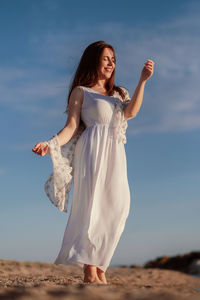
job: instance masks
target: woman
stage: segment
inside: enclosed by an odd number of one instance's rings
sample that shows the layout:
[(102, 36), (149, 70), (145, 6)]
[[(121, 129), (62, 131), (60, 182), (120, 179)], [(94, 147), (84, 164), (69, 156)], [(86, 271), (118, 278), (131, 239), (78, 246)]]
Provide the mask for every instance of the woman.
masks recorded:
[[(76, 72), (69, 92), (67, 109), (68, 117), (65, 127), (56, 135), (60, 147), (69, 142), (77, 133), (81, 123), (86, 127), (77, 141), (74, 152), (74, 187), (71, 211), (65, 231), (61, 249), (55, 263), (60, 264), (71, 264), (82, 267), (84, 271), (84, 282), (107, 284), (105, 273), (108, 267), (125, 225), (129, 213), (130, 201), (130, 193), (127, 176), (126, 157), (124, 143), (126, 143), (125, 132), (126, 127), (122, 128), (122, 123), (136, 116), (142, 104), (145, 83), (153, 74), (154, 61), (148, 60), (143, 66), (139, 82), (131, 99), (127, 90), (114, 84), (116, 60), (114, 48), (102, 40), (91, 44), (85, 49)], [(40, 142), (31, 150), (37, 154), (43, 156), (49, 153), (49, 143)], [(121, 107), (122, 119), (119, 118), (120, 114), (116, 107)]]

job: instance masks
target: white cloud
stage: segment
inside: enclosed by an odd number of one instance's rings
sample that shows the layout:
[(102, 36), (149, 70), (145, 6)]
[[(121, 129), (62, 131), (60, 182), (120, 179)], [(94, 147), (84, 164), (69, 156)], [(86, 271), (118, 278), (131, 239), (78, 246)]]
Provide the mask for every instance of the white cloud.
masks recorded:
[(12, 103), (10, 104), (14, 105), (20, 103), (30, 103), (33, 99), (35, 103), (38, 101), (40, 102), (50, 98), (55, 98), (59, 96), (62, 91), (67, 91), (66, 77), (62, 76), (55, 78), (50, 78), (47, 72), (43, 71), (39, 72), (39, 71), (29, 69), (21, 70), (13, 68), (4, 68), (6, 67), (0, 69), (0, 93), (1, 91), (0, 102)]
[[(45, 110), (47, 114), (47, 118), (58, 117), (62, 102), (65, 107), (68, 85), (77, 65), (83, 50), (92, 41), (103, 39), (114, 45), (117, 53), (117, 71), (116, 82), (127, 87), (132, 95), (137, 84), (143, 64), (149, 57), (155, 61), (155, 72), (152, 78), (148, 81), (145, 89), (144, 98), (140, 112), (133, 122), (129, 120), (129, 134), (139, 134), (147, 132), (169, 132), (193, 130), (200, 129), (200, 110), (199, 79), (200, 59), (199, 61), (200, 44), (199, 35), (200, 21), (197, 15), (190, 11), (190, 13), (156, 26), (152, 29), (128, 28), (120, 23), (107, 23), (100, 26), (75, 28), (70, 33), (60, 31), (56, 34), (50, 33), (43, 37), (34, 36), (30, 37), (30, 46), (35, 50), (34, 67), (26, 69), (4, 69), (0, 72), (1, 92), (0, 100), (11, 104), (15, 109), (39, 114)], [(49, 106), (53, 99), (55, 99), (54, 105)]]

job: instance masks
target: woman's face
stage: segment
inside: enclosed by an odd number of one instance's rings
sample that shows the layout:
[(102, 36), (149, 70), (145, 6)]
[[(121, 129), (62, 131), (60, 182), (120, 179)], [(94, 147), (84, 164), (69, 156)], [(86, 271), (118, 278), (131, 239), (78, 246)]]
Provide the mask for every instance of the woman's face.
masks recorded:
[(99, 72), (99, 79), (108, 79), (111, 77), (113, 70), (114, 72), (115, 66), (115, 57), (113, 51), (109, 48), (104, 48), (103, 52), (102, 53), (100, 59)]

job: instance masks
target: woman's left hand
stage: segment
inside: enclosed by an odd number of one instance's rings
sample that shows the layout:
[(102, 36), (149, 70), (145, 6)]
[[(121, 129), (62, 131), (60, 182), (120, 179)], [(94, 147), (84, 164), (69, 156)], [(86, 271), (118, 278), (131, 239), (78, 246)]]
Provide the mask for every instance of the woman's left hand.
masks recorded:
[(153, 74), (154, 68), (154, 62), (151, 60), (149, 60), (143, 64), (146, 66), (143, 67), (140, 78), (141, 81), (145, 81), (149, 79)]

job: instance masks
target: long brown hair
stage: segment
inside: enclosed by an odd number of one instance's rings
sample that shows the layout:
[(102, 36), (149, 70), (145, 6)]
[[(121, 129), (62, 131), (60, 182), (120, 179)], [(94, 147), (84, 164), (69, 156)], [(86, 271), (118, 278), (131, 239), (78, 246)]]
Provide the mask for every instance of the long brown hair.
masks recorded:
[[(111, 45), (103, 41), (98, 41), (89, 45), (84, 51), (82, 55), (78, 66), (69, 89), (69, 92), (67, 102), (67, 107), (65, 112), (67, 113), (67, 110), (70, 96), (72, 91), (76, 86), (80, 86), (91, 87), (95, 85), (97, 83), (98, 79), (98, 70), (100, 62), (100, 58), (104, 48), (108, 48), (112, 50), (114, 54), (115, 61), (116, 61), (116, 57), (114, 49)], [(115, 74), (115, 68), (114, 70), (106, 85), (107, 95), (112, 96), (115, 90), (116, 91), (118, 92), (124, 101), (125, 95), (122, 89), (114, 84)]]

